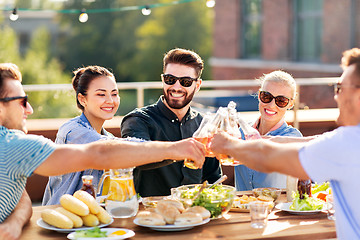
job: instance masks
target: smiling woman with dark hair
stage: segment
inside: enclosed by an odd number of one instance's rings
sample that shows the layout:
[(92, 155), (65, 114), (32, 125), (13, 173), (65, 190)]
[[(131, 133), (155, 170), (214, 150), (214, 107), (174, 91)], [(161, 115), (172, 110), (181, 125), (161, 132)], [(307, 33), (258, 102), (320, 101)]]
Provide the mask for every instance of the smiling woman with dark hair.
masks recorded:
[[(76, 93), (76, 100), (78, 108), (82, 111), (81, 115), (72, 119), (59, 128), (55, 142), (59, 144), (81, 144), (93, 142), (102, 139), (108, 139), (113, 138), (112, 134), (106, 131), (103, 127), (104, 122), (113, 118), (120, 104), (120, 99), (114, 75), (110, 71), (103, 67), (97, 66), (87, 66), (89, 67), (80, 68), (74, 71), (74, 76), (72, 80), (73, 87)], [(88, 170), (58, 176), (50, 177), (44, 193), (43, 201), (43, 205), (48, 205), (59, 204), (60, 197), (64, 194), (72, 194), (82, 187), (82, 175), (92, 175), (94, 187), (97, 185), (103, 173), (103, 170), (86, 169)]]
[[(287, 110), (292, 108), (294, 104), (294, 100), (296, 96), (296, 83), (293, 77), (289, 74), (283, 71), (274, 71), (260, 78), (261, 84), (258, 96), (259, 100), (259, 108), (260, 116), (252, 126), (257, 129), (262, 136), (280, 136), (303, 137), (300, 131), (288, 125), (285, 121), (285, 114)], [(286, 176), (278, 173), (265, 173), (259, 172), (242, 165), (235, 167), (235, 183), (237, 190), (252, 190), (253, 188), (266, 187), (286, 188)]]

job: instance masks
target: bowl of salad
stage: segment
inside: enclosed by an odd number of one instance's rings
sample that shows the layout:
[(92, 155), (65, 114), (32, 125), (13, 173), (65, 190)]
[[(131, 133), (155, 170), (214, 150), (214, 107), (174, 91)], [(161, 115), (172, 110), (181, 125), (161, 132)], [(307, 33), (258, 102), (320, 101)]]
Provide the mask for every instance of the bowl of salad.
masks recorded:
[(179, 200), (183, 203), (185, 207), (196, 206), (202, 206), (208, 210), (209, 210), (211, 214), (211, 218), (220, 218), (230, 210), (232, 206), (235, 196), (236, 189), (234, 187), (226, 185), (216, 185), (212, 187), (208, 188), (204, 188), (197, 197), (196, 196), (200, 189), (201, 184), (194, 184), (192, 185), (186, 185), (178, 187), (174, 192), (173, 197)]

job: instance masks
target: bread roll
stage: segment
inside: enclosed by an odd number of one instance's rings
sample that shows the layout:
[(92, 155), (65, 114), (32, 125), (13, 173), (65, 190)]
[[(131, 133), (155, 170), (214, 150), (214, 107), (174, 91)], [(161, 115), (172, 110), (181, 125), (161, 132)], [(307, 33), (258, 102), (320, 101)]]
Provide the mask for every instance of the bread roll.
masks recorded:
[(57, 207), (59, 208), (54, 209), (58, 212), (64, 215), (70, 219), (73, 223), (73, 227), (76, 228), (81, 227), (83, 225), (83, 221), (82, 221), (81, 217), (80, 217), (77, 215), (69, 211), (62, 207)]
[(185, 210), (184, 206), (183, 205), (180, 201), (172, 199), (164, 199), (166, 200), (162, 200), (158, 202), (162, 202), (166, 204), (172, 205), (178, 209), (180, 213), (184, 212)]
[(190, 225), (194, 224), (201, 223), (203, 220), (200, 214), (192, 212), (185, 212), (185, 213), (178, 215), (175, 220), (174, 224), (177, 225)]
[(184, 212), (191, 212), (200, 214), (203, 220), (208, 219), (206, 218), (210, 218), (211, 214), (210, 211), (209, 211), (205, 208), (201, 206), (194, 206), (189, 208)]
[(137, 214), (136, 218), (139, 224), (145, 225), (160, 226), (165, 225), (166, 223), (163, 217), (159, 214), (154, 212), (146, 211), (142, 211)]
[(164, 201), (159, 201), (157, 206), (155, 210), (155, 212), (163, 216), (167, 224), (173, 224), (177, 216), (180, 215), (180, 211), (174, 206)]
[(78, 190), (72, 195), (76, 198), (83, 202), (89, 207), (90, 213), (95, 215), (99, 213), (102, 207), (98, 204), (94, 197), (87, 192), (82, 190)]

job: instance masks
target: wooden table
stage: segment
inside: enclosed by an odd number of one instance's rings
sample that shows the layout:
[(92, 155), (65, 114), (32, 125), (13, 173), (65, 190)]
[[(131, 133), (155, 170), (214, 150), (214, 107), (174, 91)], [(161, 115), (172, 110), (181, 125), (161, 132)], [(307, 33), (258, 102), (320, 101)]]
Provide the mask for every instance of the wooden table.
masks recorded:
[[(213, 220), (206, 224), (186, 231), (170, 232), (161, 232), (138, 226), (133, 223), (134, 218), (124, 219), (117, 219), (108, 227), (126, 228), (135, 231), (135, 236), (131, 239), (154, 239), (158, 240), (197, 239), (307, 239), (332, 239), (336, 238), (336, 231), (334, 221), (328, 220), (325, 212), (312, 215), (294, 215), (274, 209), (268, 217), (269, 220), (266, 228), (262, 229), (253, 229), (250, 225), (250, 218), (249, 213), (231, 212), (224, 218)], [(57, 206), (44, 206), (40, 207), (33, 207), (33, 215), (28, 225), (24, 227), (21, 240), (66, 239), (66, 233), (60, 233), (40, 228), (36, 223), (40, 216), (41, 211), (47, 208), (54, 208)]]

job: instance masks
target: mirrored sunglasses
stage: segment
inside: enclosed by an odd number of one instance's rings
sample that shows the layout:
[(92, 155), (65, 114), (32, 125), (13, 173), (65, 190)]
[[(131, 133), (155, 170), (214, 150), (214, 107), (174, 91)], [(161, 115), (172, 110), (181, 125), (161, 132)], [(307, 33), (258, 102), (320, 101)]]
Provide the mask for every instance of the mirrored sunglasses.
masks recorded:
[(270, 92), (264, 91), (260, 91), (259, 94), (259, 99), (264, 103), (269, 103), (274, 99), (275, 99), (275, 103), (278, 107), (283, 108), (285, 108), (289, 103), (291, 99), (287, 97), (283, 96), (278, 96), (274, 97)]
[(195, 81), (199, 80), (194, 78), (188, 77), (177, 77), (170, 74), (161, 74), (162, 79), (165, 83), (165, 84), (169, 85), (173, 85), (177, 82), (175, 81), (179, 81), (182, 86), (185, 87), (190, 87), (194, 81)]

